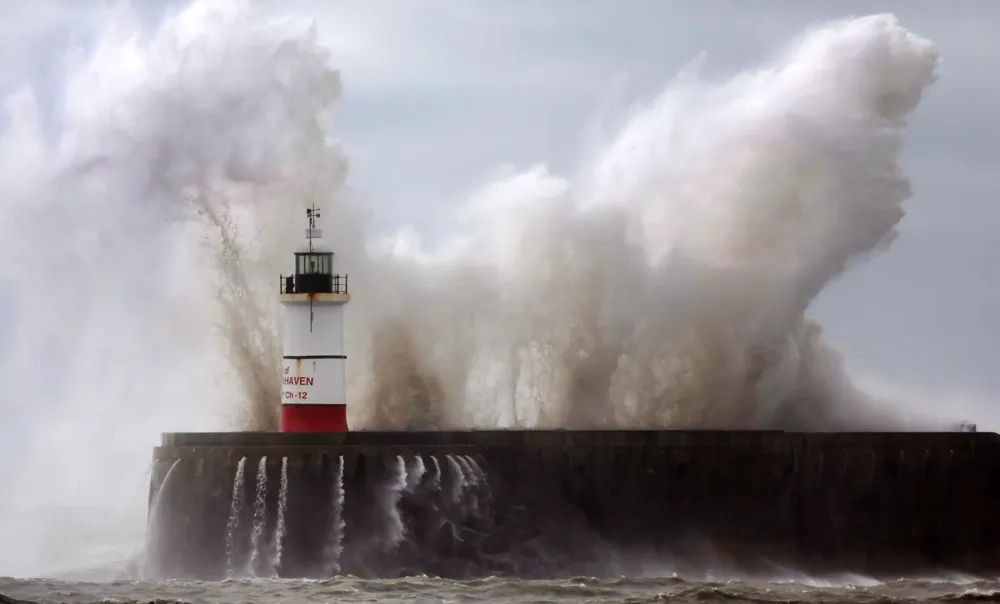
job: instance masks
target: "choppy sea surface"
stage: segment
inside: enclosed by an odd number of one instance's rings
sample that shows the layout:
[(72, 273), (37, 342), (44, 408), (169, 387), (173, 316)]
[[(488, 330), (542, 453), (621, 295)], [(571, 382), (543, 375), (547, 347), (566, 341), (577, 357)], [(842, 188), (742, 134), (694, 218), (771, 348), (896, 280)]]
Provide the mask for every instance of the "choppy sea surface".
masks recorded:
[(1000, 601), (1000, 580), (904, 580), (877, 582), (856, 577), (841, 578), (835, 581), (805, 579), (782, 581), (689, 581), (678, 578), (640, 579), (609, 579), (579, 578), (549, 581), (532, 581), (496, 578), (470, 581), (453, 581), (421, 577), (387, 580), (371, 580), (344, 577), (325, 581), (291, 580), (236, 580), (220, 582), (156, 581), (77, 582), (45, 579), (0, 579), (0, 593), (12, 598), (42, 603), (92, 604), (117, 604), (133, 603), (250, 604), (276, 602), (299, 603), (311, 602), (446, 603), (614, 603), (640, 604), (650, 602), (751, 602), (758, 603), (837, 602), (880, 603)]

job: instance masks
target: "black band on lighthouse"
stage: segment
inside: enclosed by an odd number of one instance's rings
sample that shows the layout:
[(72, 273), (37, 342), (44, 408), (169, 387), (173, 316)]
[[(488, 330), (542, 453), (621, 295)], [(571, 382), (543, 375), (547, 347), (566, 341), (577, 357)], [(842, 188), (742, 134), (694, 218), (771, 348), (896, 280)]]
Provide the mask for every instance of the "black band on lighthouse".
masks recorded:
[(306, 360), (329, 359), (347, 359), (346, 355), (285, 355), (282, 359), (291, 360)]

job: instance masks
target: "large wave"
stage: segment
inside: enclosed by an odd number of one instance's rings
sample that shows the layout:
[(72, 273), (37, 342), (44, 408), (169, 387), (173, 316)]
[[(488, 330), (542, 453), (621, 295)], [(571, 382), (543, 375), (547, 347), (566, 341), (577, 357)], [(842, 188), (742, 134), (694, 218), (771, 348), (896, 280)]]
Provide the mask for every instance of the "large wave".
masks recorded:
[(72, 56), (54, 116), (46, 116), (30, 88), (6, 99), (7, 125), (0, 136), (0, 278), (12, 309), (9, 353), (0, 360), (4, 400), (21, 410), (25, 443), (16, 468), (4, 480), (2, 542), (27, 545), (0, 549), (4, 572), (41, 572), (85, 555), (89, 564), (119, 551), (100, 549), (103, 534), (142, 536), (148, 451), (162, 430), (273, 429), (277, 425), (281, 327), (277, 322), (277, 281), (302, 233), (303, 207), (321, 205), (339, 271), (349, 273), (353, 299), (347, 315), (350, 419), (356, 428), (667, 426), (674, 427), (896, 427), (925, 420), (853, 387), (839, 356), (804, 313), (830, 280), (891, 242), (910, 190), (898, 163), (909, 115), (935, 77), (936, 47), (882, 15), (825, 24), (794, 42), (779, 62), (718, 83), (685, 72), (654, 100), (638, 108), (622, 131), (570, 180), (540, 165), (506, 175), (483, 187), (456, 215), (462, 235), (427, 250), (413, 236), (379, 237), (371, 230), (365, 200), (349, 188), (347, 155), (331, 140), (327, 116), (341, 92), (338, 71), (308, 24), (277, 20), (242, 2), (198, 1), (169, 18), (147, 36), (122, 8), (90, 51)]
[(828, 24), (807, 33), (775, 64), (720, 83), (704, 82), (685, 72), (654, 101), (640, 108), (616, 138), (572, 182), (538, 166), (488, 185), (464, 210), (466, 233), (441, 253), (419, 260), (420, 251), (403, 245), (372, 259), (357, 299), (365, 301), (362, 318), (352, 315), (352, 330), (373, 351), (354, 356), (356, 414), (368, 425), (513, 425), (557, 427), (628, 426), (632, 427), (801, 428), (894, 427), (918, 419), (871, 400), (850, 383), (838, 354), (823, 342), (820, 328), (804, 316), (811, 301), (850, 265), (888, 246), (911, 190), (898, 162), (906, 131), (906, 119), (933, 80), (938, 57), (933, 45), (903, 29), (892, 16), (879, 15)]

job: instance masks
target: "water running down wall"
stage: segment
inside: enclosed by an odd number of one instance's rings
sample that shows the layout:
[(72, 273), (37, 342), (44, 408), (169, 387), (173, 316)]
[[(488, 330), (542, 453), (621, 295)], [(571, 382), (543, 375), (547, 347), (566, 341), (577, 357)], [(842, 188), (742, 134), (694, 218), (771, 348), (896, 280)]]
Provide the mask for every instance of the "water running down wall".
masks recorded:
[[(248, 433), (168, 435), (157, 452), (156, 486), (168, 468), (180, 458), (154, 524), (169, 527), (153, 556), (161, 562), (156, 576), (211, 579), (226, 577), (246, 559), (271, 560), (269, 567), (254, 563), (238, 576), (329, 577), (340, 572), (368, 578), (423, 574), (464, 579), (489, 576), (532, 578), (633, 575), (647, 562), (695, 577), (711, 571), (766, 572), (774, 565), (810, 573), (856, 573), (871, 577), (896, 577), (948, 571), (990, 576), (1000, 571), (1000, 523), (993, 511), (1000, 501), (1000, 435), (984, 433), (848, 433), (593, 431), (491, 431), (483, 432), (377, 432), (330, 435), (260, 434)], [(236, 492), (232, 488), (244, 457), (249, 467), (257, 459), (265, 472)], [(244, 505), (239, 523), (228, 522), (234, 499), (263, 502), (258, 506)], [(286, 483), (275, 487), (282, 468), (287, 468)], [(272, 555), (280, 543), (281, 559)]]

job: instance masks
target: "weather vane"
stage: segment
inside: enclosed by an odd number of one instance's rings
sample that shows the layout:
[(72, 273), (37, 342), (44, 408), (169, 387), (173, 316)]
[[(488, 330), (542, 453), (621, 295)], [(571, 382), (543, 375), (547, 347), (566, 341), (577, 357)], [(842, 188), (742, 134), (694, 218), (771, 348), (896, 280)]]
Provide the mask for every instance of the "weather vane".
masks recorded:
[(306, 214), (309, 221), (309, 226), (311, 229), (315, 228), (315, 219), (320, 217), (320, 210), (316, 208), (313, 203), (312, 207), (306, 209)]
[(309, 251), (312, 252), (312, 239), (313, 239), (316, 227), (316, 219), (320, 217), (320, 211), (313, 203), (311, 207), (306, 209), (306, 213), (309, 225), (307, 232), (307, 237), (309, 244)]

